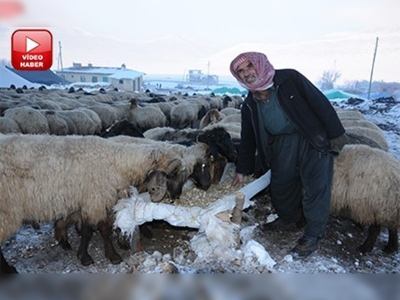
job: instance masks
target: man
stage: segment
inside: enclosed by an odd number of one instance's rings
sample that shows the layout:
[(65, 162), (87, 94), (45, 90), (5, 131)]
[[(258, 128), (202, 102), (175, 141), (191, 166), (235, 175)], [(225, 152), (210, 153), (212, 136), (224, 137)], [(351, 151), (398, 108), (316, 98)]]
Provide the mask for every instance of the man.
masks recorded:
[(319, 248), (319, 241), (324, 235), (329, 215), (332, 179), (333, 175), (333, 155), (337, 155), (347, 141), (344, 129), (331, 103), (310, 81), (297, 71), (292, 69), (275, 70), (264, 53), (247, 52), (239, 55), (231, 62), (230, 71), (240, 84), (249, 91), (241, 109), (242, 117), (241, 141), (234, 185), (243, 181), (243, 175), (253, 174), (256, 165), (260, 167), (263, 173), (271, 169), (271, 180), (270, 187), (272, 203), (278, 214), (278, 219), (263, 226), (263, 230), (276, 230), (293, 231), (299, 229), (297, 225), (302, 210), (306, 223), (304, 233), (290, 253), (296, 258), (308, 256)]

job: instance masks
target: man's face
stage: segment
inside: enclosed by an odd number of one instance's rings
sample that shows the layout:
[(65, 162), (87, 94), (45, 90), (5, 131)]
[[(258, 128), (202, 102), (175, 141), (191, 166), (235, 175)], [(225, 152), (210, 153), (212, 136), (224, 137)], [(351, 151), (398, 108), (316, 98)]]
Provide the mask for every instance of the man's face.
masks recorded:
[(255, 69), (253, 64), (248, 60), (245, 61), (239, 65), (236, 71), (241, 80), (247, 84), (251, 85), (256, 83), (258, 79), (258, 75)]

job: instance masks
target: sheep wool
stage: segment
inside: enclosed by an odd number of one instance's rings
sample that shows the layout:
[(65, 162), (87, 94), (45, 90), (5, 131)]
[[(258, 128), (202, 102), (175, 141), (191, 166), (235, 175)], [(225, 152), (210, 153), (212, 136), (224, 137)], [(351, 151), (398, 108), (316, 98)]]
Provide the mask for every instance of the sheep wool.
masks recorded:
[(339, 213), (343, 210), (350, 214), (350, 217), (360, 224), (367, 225), (377, 224), (395, 230), (400, 226), (400, 164), (393, 156), (382, 150), (364, 145), (346, 145), (341, 152), (339, 156), (335, 159), (331, 201), (331, 213)]
[(0, 167), (1, 171), (0, 186), (1, 199), (0, 206), (0, 243), (5, 241), (9, 235), (17, 231), (22, 224), (22, 220), (49, 221), (66, 217), (74, 211), (80, 210), (83, 217), (93, 224), (106, 219), (106, 210), (116, 203), (119, 191), (126, 190), (132, 185), (136, 186), (143, 182), (150, 172), (158, 170), (169, 173), (175, 170), (182, 170), (181, 160), (173, 153), (169, 153), (165, 150), (151, 145), (124, 144), (94, 136), (68, 136), (64, 137), (48, 135), (8, 135), (0, 135)]

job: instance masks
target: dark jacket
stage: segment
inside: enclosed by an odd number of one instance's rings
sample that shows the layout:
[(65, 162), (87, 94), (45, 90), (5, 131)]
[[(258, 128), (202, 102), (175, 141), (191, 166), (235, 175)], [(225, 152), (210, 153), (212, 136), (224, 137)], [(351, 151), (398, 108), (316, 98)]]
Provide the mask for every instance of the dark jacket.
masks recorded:
[[(296, 70), (290, 69), (276, 70), (274, 78), (274, 85), (276, 92), (279, 105), (288, 119), (295, 128), (301, 134), (321, 153), (328, 153), (330, 146), (329, 141), (342, 135), (346, 132), (339, 119), (335, 110), (329, 101), (320, 90), (313, 85), (309, 80)], [(259, 164), (264, 173), (269, 169), (268, 162), (268, 156), (266, 146), (271, 140), (271, 135), (261, 128), (259, 120), (259, 114), (256, 103), (250, 91), (243, 104), (241, 111), (242, 115), (242, 120), (241, 143), (239, 151), (239, 157), (236, 169), (237, 173), (250, 174), (254, 172), (256, 149)]]

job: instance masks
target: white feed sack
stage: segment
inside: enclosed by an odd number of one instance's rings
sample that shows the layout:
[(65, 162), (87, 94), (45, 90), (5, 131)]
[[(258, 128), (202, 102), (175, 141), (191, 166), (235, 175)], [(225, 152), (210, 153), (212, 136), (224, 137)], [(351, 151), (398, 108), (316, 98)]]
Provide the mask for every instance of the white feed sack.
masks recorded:
[[(241, 192), (245, 198), (243, 209), (247, 208), (253, 204), (251, 198), (270, 184), (270, 171), (255, 181), (246, 180), (247, 185), (235, 192), (230, 187), (230, 194), (226, 194), (230, 185), (232, 170), (226, 169), (220, 184), (211, 186), (216, 191), (201, 191), (197, 189), (188, 190), (174, 204), (166, 203), (152, 203), (147, 193), (140, 194), (133, 188), (131, 198), (121, 199), (114, 208), (116, 216), (114, 226), (119, 228), (125, 234), (131, 237), (138, 225), (155, 220), (163, 220), (174, 226), (196, 228), (200, 231), (191, 239), (191, 247), (198, 257), (198, 259), (213, 258), (220, 260), (247, 260), (251, 257), (257, 260), (260, 265), (272, 268), (275, 263), (261, 245), (250, 239), (249, 228), (245, 238), (239, 225), (233, 223), (229, 220), (236, 203), (236, 193)], [(237, 238), (240, 234), (242, 241), (242, 249), (237, 249)], [(226, 193), (220, 195), (221, 191)]]

